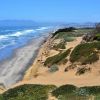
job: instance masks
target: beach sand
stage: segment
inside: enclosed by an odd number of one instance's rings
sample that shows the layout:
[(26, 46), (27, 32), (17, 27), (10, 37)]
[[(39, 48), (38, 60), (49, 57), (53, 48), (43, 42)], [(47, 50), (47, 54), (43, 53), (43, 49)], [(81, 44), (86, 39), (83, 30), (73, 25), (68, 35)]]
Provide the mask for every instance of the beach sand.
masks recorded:
[[(11, 87), (14, 87), (25, 84), (47, 84), (45, 85), (52, 84), (58, 86), (64, 85), (67, 84), (72, 84), (78, 86), (76, 87), (87, 86), (96, 86), (100, 85), (100, 60), (97, 62), (93, 64), (87, 66), (92, 66), (92, 71), (88, 73), (83, 74), (83, 75), (78, 76), (74, 73), (76, 73), (76, 69), (71, 70), (67, 72), (64, 72), (65, 68), (70, 65), (70, 62), (69, 62), (65, 65), (63, 65), (59, 66), (59, 71), (58, 71), (54, 73), (52, 73), (48, 72), (48, 68), (43, 66), (43, 64), (39, 61), (37, 60), (42, 60), (44, 62), (47, 57), (57, 54), (58, 52), (54, 50), (49, 50), (49, 52), (47, 48), (48, 46), (48, 45), (51, 41), (51, 44), (53, 40), (49, 40), (45, 43), (44, 44), (39, 51), (38, 55), (35, 60), (33, 64), (30, 68), (31, 69), (27, 70), (23, 80), (15, 85)], [(80, 44), (81, 40), (82, 42), (82, 37), (77, 37), (76, 40), (72, 41), (73, 42), (68, 42), (66, 46), (66, 49), (70, 48), (74, 49), (75, 46), (79, 44)], [(47, 50), (48, 52), (48, 55), (44, 55), (44, 51), (45, 53)]]
[(41, 44), (42, 44), (45, 39), (44, 37), (40, 37), (40, 38), (32, 40), (32, 41), (23, 47), (16, 50), (13, 56), (10, 58), (6, 60), (1, 64), (0, 65), (0, 84), (1, 88), (8, 88), (12, 86), (14, 84), (21, 80), (22, 80), (23, 76), (24, 76), (25, 72), (32, 64), (37, 54)]
[[(58, 51), (51, 49), (51, 45), (49, 45), (54, 43), (54, 39), (52, 39), (49, 37), (41, 47), (39, 50), (39, 51), (35, 59), (32, 63), (28, 70), (27, 69), (26, 73), (24, 69), (25, 74), (22, 80), (21, 80), (15, 84), (9, 87), (9, 88), (13, 88), (17, 86), (19, 86), (25, 84), (39, 84), (52, 85), (61, 86), (66, 84), (70, 84), (74, 85), (78, 87), (87, 86), (99, 86), (100, 84), (100, 60), (99, 60), (96, 62), (90, 65), (86, 65), (89, 67), (93, 67), (92, 68), (91, 72), (86, 73), (82, 75), (76, 75), (76, 70), (78, 69), (72, 69), (67, 72), (64, 71), (66, 67), (70, 65), (71, 64), (69, 60), (65, 65), (59, 65), (59, 70), (53, 73), (51, 73), (48, 71), (48, 67), (45, 67), (43, 64), (46, 59), (47, 58), (54, 55), (59, 53)], [(66, 50), (70, 48), (74, 49), (76, 45), (77, 46), (82, 41), (82, 37), (77, 37), (74, 41), (68, 42), (67, 41)], [(30, 47), (31, 49), (30, 51), (26, 53), (26, 56), (24, 53), (23, 59), (28, 59), (27, 63), (28, 63), (30, 55), (32, 55), (34, 46), (33, 48), (31, 47), (29, 45), (29, 49)], [(22, 67), (21, 69), (21, 73), (18, 73), (17, 72), (18, 68), (15, 72), (14, 70), (14, 75), (16, 75), (16, 72), (19, 76), (21, 75), (22, 77), (23, 69)], [(22, 64), (21, 66), (25, 66), (26, 63), (20, 63)], [(16, 63), (14, 63), (15, 67), (19, 66), (20, 65), (16, 65)], [(15, 78), (14, 76), (10, 76), (11, 78)], [(25, 50), (27, 50), (28, 47), (24, 47), (27, 49), (23, 49)], [(37, 45), (36, 42), (35, 44)], [(9, 74), (11, 75), (10, 72)], [(22, 53), (23, 51), (22, 49)], [(19, 57), (19, 54), (18, 55)], [(9, 82), (9, 79), (8, 80)], [(25, 53), (25, 51), (24, 52)]]

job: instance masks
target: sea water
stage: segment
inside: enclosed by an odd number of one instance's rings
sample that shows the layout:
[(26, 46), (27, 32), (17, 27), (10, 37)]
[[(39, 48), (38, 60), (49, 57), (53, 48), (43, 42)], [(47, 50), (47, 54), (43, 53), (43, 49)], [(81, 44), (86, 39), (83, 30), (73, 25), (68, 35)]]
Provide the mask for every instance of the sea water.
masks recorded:
[(11, 26), (9, 27), (5, 26), (5, 27), (0, 25), (0, 87), (7, 88), (8, 88), (19, 81), (22, 80), (26, 70), (30, 67), (33, 62), (40, 47), (44, 40), (48, 37), (50, 32), (57, 31), (55, 30), (59, 27), (57, 26), (49, 26), (51, 25), (45, 26), (44, 25), (38, 26), (33, 26), (29, 27), (23, 26)]
[(8, 27), (7, 26), (3, 27), (5, 26), (0, 26), (0, 61), (2, 61), (7, 58), (11, 56), (13, 54), (14, 50), (23, 46), (29, 42), (30, 40), (38, 38), (44, 36), (48, 36), (48, 33), (51, 31), (52, 27), (48, 26), (34, 27), (30, 27), (18, 26), (14, 26), (10, 27), (12, 26)]

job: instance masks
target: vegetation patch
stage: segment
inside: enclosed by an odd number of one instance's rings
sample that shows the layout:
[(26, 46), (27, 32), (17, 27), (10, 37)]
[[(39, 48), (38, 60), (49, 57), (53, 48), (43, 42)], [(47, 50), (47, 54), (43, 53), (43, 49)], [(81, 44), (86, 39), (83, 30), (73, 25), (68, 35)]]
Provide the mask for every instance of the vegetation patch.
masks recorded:
[(75, 34), (72, 34), (72, 32), (58, 32), (60, 33), (56, 35), (55, 38), (56, 39), (66, 39), (67, 42), (67, 38), (68, 39), (72, 37), (75, 37)]
[(70, 60), (72, 63), (75, 62), (81, 62), (82, 64), (86, 64), (90, 63), (90, 64), (98, 60), (99, 58), (98, 53), (97, 55), (98, 51), (99, 49), (100, 51), (100, 42), (91, 42), (93, 43), (88, 43), (80, 44), (77, 46), (75, 48), (72, 52), (70, 56)]
[(52, 95), (56, 97), (57, 98), (59, 99), (57, 100), (68, 100), (66, 99), (71, 100), (93, 100), (91, 99), (96, 100), (100, 100), (100, 86), (96, 86), (86, 87), (81, 87), (79, 88), (72, 85), (63, 85), (63, 86), (56, 88), (52, 93)]
[(81, 28), (77, 29), (73, 28), (66, 28), (64, 29), (60, 29), (53, 34), (53, 37), (55, 37), (55, 39), (62, 39), (67, 42), (69, 42), (75, 40), (75, 37), (79, 37), (85, 34), (86, 33), (92, 32), (94, 30), (90, 28)]
[(86, 72), (92, 71), (91, 70), (91, 68), (83, 67), (82, 68), (78, 68), (76, 74), (76, 75), (80, 75), (85, 73)]
[(47, 100), (48, 98), (48, 92), (54, 89), (55, 88), (57, 88), (55, 86), (51, 85), (35, 85), (29, 84), (31, 85), (25, 85), (17, 87), (13, 89), (11, 89), (5, 92), (3, 95), (4, 100)]
[(67, 66), (64, 71), (65, 72), (66, 72), (77, 67), (77, 65), (76, 64), (72, 64), (68, 66)]
[(91, 95), (99, 95), (100, 93), (100, 86), (89, 86), (91, 87), (87, 86), (89, 87), (83, 87), (79, 88), (79, 92), (80, 91), (83, 89), (86, 93), (86, 94)]
[(94, 38), (94, 40), (100, 41), (100, 33), (97, 33)]
[(66, 49), (65, 45), (66, 43), (66, 42), (62, 42), (58, 44), (53, 46), (53, 49), (57, 49), (55, 50), (62, 49)]
[(61, 60), (58, 64), (62, 64), (65, 65), (68, 61), (67, 57), (66, 59)]
[(72, 36), (73, 37), (68, 36), (70, 37), (65, 36), (64, 38), (63, 36), (64, 41), (69, 42), (74, 41), (76, 38)]
[(69, 93), (67, 94), (72, 94), (76, 89), (76, 87), (72, 85), (64, 85), (54, 90), (52, 93), (53, 96), (58, 97), (59, 95), (63, 95)]
[(0, 95), (0, 100), (4, 100), (4, 99), (1, 93)]
[(73, 85), (69, 85), (69, 84), (61, 86), (57, 88), (56, 86), (52, 85), (35, 85), (29, 84), (31, 85), (24, 85), (11, 89), (10, 89), (1, 95), (0, 96), (0, 100), (48, 100), (48, 93), (50, 93), (54, 96), (59, 100), (100, 100), (100, 86), (96, 86), (82, 87), (79, 88)]
[(61, 53), (58, 54), (48, 58), (46, 60), (44, 63), (45, 66), (51, 66), (51, 65), (59, 63), (61, 61), (67, 57), (70, 53), (71, 49), (66, 50), (65, 52)]
[(50, 66), (49, 72), (53, 73), (54, 72), (58, 71), (59, 69), (58, 65), (54, 64), (55, 65)]
[(59, 29), (54, 33), (53, 33), (52, 37), (53, 37), (60, 33), (61, 32), (71, 32), (76, 29), (74, 27), (70, 27), (68, 28)]

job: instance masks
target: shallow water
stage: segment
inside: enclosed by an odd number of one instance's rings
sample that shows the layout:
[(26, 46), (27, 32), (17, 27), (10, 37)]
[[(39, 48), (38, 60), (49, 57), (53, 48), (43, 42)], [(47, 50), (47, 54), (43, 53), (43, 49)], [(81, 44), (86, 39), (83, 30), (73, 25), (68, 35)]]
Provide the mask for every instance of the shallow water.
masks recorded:
[(19, 26), (17, 27), (0, 27), (0, 61), (1, 61), (8, 57), (12, 54), (15, 49), (23, 46), (29, 42), (30, 40), (38, 38), (44, 36), (42, 37), (47, 36), (48, 36), (48, 32), (50, 32), (51, 28), (50, 26), (42, 27), (25, 27)]
[(30, 66), (30, 65), (33, 61), (36, 56), (36, 52), (37, 53), (39, 48), (41, 44), (49, 35), (49, 33), (53, 31), (54, 29), (54, 27), (47, 26), (45, 27), (33, 27), (29, 28), (17, 27), (6, 28), (0, 29), (0, 62), (1, 60), (0, 67), (0, 86), (2, 86), (8, 88), (17, 82), (22, 79), (25, 72)]

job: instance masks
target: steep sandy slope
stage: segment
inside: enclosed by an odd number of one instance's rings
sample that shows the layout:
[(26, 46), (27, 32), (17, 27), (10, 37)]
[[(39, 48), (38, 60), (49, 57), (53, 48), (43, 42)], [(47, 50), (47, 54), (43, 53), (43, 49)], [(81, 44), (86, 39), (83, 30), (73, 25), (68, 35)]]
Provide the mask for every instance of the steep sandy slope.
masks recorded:
[[(83, 86), (89, 86), (100, 85), (100, 60), (97, 62), (93, 64), (89, 65), (86, 66), (90, 67), (88, 66), (92, 67), (92, 68), (91, 72), (83, 74), (84, 75), (77, 76), (75, 75), (76, 71), (76, 69), (68, 71), (69, 72), (64, 72), (65, 68), (70, 65), (70, 62), (69, 62), (65, 65), (63, 65), (59, 66), (59, 71), (58, 71), (54, 73), (52, 73), (48, 72), (48, 68), (44, 67), (43, 66), (40, 61), (36, 61), (39, 60), (40, 60), (41, 56), (42, 53), (42, 60), (43, 62), (46, 58), (46, 56), (43, 54), (44, 50), (48, 43), (46, 43), (42, 48), (39, 53), (35, 61), (35, 62), (29, 71), (27, 72), (28, 74), (27, 73), (24, 79), (22, 79), (24, 80), (15, 85), (16, 87), (16, 85), (27, 84), (53, 84), (59, 86), (66, 84), (72, 84), (78, 86), (78, 87)], [(81, 42), (82, 38), (81, 37), (77, 37), (79, 38), (75, 38), (77, 39), (71, 42), (68, 42), (66, 46), (67, 49), (72, 47), (73, 48)], [(51, 50), (48, 54), (47, 57), (50, 56), (55, 54), (59, 52)]]

